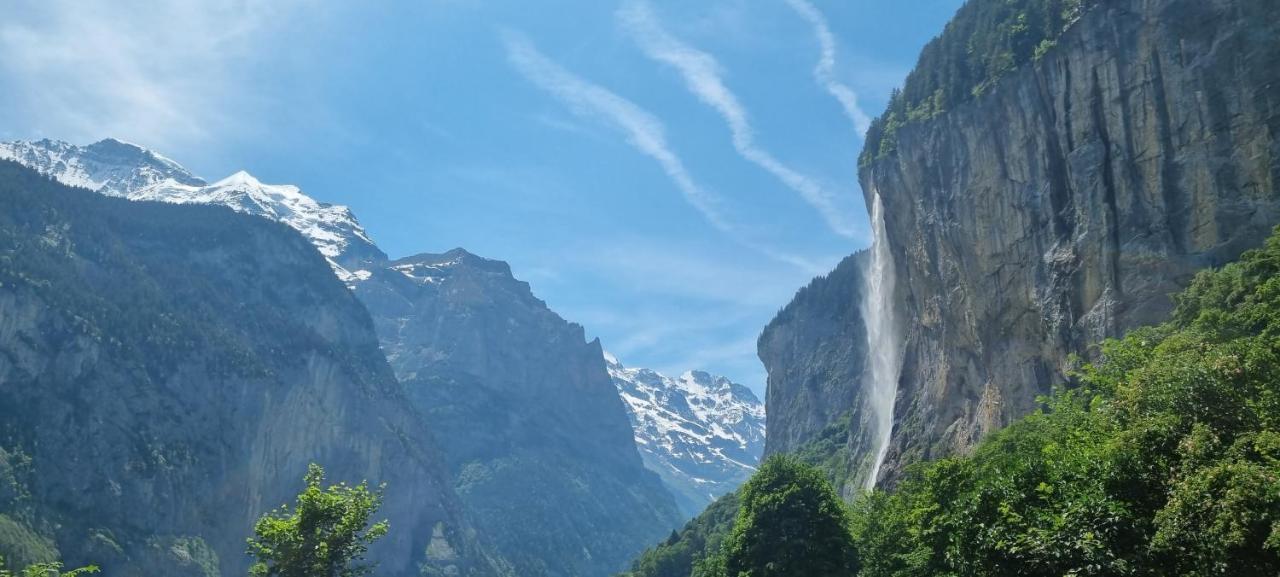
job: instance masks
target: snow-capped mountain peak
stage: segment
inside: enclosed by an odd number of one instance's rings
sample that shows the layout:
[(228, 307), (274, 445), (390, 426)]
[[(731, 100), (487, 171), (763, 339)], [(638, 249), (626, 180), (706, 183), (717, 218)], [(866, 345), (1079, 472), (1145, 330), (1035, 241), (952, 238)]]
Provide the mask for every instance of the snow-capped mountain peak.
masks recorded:
[(79, 146), (60, 141), (46, 139), (32, 142), (18, 141), (0, 143), (0, 158), (15, 161), (35, 169), (68, 185), (91, 189), (110, 196), (126, 196), (129, 192), (167, 181), (193, 186), (202, 186), (206, 184), (204, 180), (192, 174), (177, 163), (144, 147), (114, 139), (107, 139), (85, 146)]
[(747, 387), (702, 371), (687, 371), (677, 378), (671, 378), (649, 369), (624, 367), (614, 355), (605, 352), (606, 366), (631, 416), (636, 441), (646, 465), (660, 475), (677, 496), (681, 506), (688, 511), (698, 511), (717, 497), (734, 489), (749, 477), (758, 465), (763, 451), (765, 435), (764, 405)]
[(255, 187), (261, 187), (262, 183), (255, 177), (246, 171), (241, 170), (215, 183), (214, 186), (221, 186), (225, 187), (232, 186)]
[(140, 146), (113, 139), (106, 139), (84, 147), (54, 140), (0, 142), (0, 157), (21, 163), (69, 185), (88, 188), (107, 195), (124, 197), (131, 200), (224, 205), (238, 211), (275, 220), (298, 230), (327, 258), (338, 277), (347, 282), (361, 278), (360, 270), (387, 258), (375, 245), (347, 207), (318, 202), (293, 185), (268, 185), (242, 170), (212, 184), (192, 174), (176, 162)]

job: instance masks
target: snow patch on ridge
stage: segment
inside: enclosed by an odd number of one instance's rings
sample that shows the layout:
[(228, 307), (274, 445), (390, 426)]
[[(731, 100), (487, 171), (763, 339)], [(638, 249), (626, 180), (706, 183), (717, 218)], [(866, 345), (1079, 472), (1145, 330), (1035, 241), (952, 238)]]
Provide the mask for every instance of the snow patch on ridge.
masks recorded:
[(367, 270), (351, 271), (356, 265), (385, 258), (347, 207), (318, 202), (293, 185), (268, 185), (242, 170), (212, 184), (192, 174), (176, 162), (140, 146), (110, 138), (84, 147), (48, 139), (34, 142), (19, 141), (0, 143), (0, 158), (16, 161), (67, 184), (130, 200), (223, 205), (237, 211), (278, 221), (298, 231), (311, 242), (328, 261), (338, 277), (346, 283), (367, 279), (370, 274)]

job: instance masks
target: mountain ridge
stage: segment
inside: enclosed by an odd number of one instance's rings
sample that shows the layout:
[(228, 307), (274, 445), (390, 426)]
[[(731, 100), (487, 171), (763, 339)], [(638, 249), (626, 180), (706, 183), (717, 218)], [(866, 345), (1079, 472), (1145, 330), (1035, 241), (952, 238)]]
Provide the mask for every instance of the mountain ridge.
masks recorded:
[(0, 143), (0, 158), (16, 161), (71, 186), (86, 188), (108, 196), (182, 204), (187, 203), (224, 205), (237, 211), (281, 222), (300, 232), (314, 244), (344, 283), (355, 280), (364, 268), (386, 260), (387, 256), (377, 247), (347, 207), (318, 202), (293, 185), (267, 185), (242, 169), (212, 184), (192, 174), (178, 163), (144, 147), (114, 139), (106, 139), (84, 146), (46, 139), (34, 142), (16, 141)]
[(587, 341), (584, 327), (561, 318), (503, 263), (457, 249), (440, 254), (426, 253), (398, 259), (350, 285), (373, 316), (385, 353), (415, 406), (420, 408), (450, 447), (446, 457), (462, 499), (475, 515), (480, 530), (496, 536), (498, 549), (521, 575), (598, 575), (614, 573), (648, 544), (678, 526), (681, 517), (670, 491), (642, 460), (624, 404), (607, 371), (599, 338)]

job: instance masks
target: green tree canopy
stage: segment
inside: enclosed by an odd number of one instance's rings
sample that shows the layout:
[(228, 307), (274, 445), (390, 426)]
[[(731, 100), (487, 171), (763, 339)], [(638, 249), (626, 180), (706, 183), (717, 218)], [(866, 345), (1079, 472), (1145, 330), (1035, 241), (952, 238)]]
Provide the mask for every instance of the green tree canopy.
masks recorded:
[(740, 492), (741, 506), (734, 528), (724, 543), (722, 558), (702, 564), (698, 571), (706, 574), (719, 573), (727, 577), (848, 577), (856, 573), (858, 564), (846, 509), (822, 473), (817, 469), (789, 456), (775, 455), (767, 460)]
[(78, 577), (100, 571), (97, 566), (91, 565), (66, 572), (62, 572), (63, 565), (59, 562), (39, 563), (28, 566), (15, 573), (6, 568), (4, 558), (0, 556), (0, 577)]
[(1280, 235), (1277, 231), (1263, 248), (1245, 253), (1237, 263), (1201, 273), (1179, 297), (1172, 319), (1163, 325), (1139, 329), (1102, 345), (1102, 361), (1081, 369), (1076, 385), (1045, 400), (1044, 408), (982, 442), (972, 454), (919, 465), (891, 494), (875, 493), (856, 504), (854, 516), (863, 577), (1009, 576), (1274, 577), (1280, 574)]
[(254, 577), (358, 577), (370, 574), (374, 567), (361, 563), (369, 545), (386, 534), (390, 525), (384, 520), (370, 525), (372, 516), (382, 503), (382, 489), (370, 490), (367, 483), (351, 486), (341, 483), (324, 487), (324, 471), (319, 465), (311, 464), (305, 478), (306, 487), (298, 496), (293, 509), (284, 506), (263, 516), (254, 526), (255, 537), (248, 540), (248, 552), (257, 559), (249, 573)]

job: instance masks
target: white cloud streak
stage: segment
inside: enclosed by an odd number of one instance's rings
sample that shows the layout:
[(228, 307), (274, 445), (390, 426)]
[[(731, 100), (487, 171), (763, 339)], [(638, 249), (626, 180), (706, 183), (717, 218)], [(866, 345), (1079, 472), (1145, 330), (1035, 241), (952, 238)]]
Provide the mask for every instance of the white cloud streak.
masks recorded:
[(707, 105), (717, 111), (729, 128), (734, 149), (744, 158), (772, 175), (793, 191), (820, 213), (830, 229), (837, 234), (850, 238), (857, 237), (858, 230), (851, 214), (839, 203), (839, 196), (826, 189), (814, 179), (790, 168), (757, 143), (748, 113), (737, 97), (725, 84), (722, 67), (714, 57), (676, 38), (664, 29), (647, 2), (631, 2), (618, 11), (618, 17), (625, 28), (635, 39), (647, 57), (675, 68), (684, 79), (688, 89)]
[(507, 31), (503, 35), (509, 61), (527, 79), (565, 104), (575, 115), (603, 122), (625, 135), (627, 142), (638, 151), (656, 161), (688, 202), (715, 228), (740, 244), (776, 260), (807, 270), (820, 272), (824, 270), (818, 263), (768, 247), (749, 238), (728, 220), (723, 211), (723, 198), (698, 184), (679, 157), (667, 142), (664, 124), (655, 116), (633, 102), (603, 87), (579, 77), (545, 56), (525, 36)]
[(202, 2), (19, 0), (13, 5), (7, 5), (0, 26), (0, 72), (7, 80), (0, 102), (9, 111), (1, 117), (25, 132), (83, 141), (112, 135), (167, 149), (207, 141), (212, 127), (224, 127), (235, 122), (235, 113), (227, 109), (230, 103), (246, 97), (234, 79), (238, 77), (237, 61), (251, 56), (267, 25), (288, 20), (287, 14), (298, 2), (261, 3), (244, 0), (217, 0)]
[(813, 72), (816, 81), (839, 102), (845, 114), (860, 135), (865, 134), (871, 124), (871, 117), (859, 107), (857, 94), (848, 86), (837, 80), (835, 75), (836, 53), (836, 44), (835, 39), (824, 16), (809, 0), (786, 0), (787, 4), (810, 24), (820, 48), (820, 58)]

